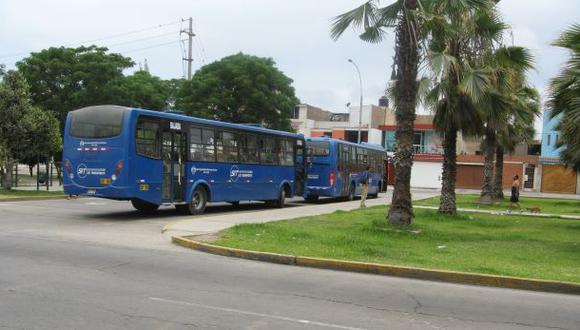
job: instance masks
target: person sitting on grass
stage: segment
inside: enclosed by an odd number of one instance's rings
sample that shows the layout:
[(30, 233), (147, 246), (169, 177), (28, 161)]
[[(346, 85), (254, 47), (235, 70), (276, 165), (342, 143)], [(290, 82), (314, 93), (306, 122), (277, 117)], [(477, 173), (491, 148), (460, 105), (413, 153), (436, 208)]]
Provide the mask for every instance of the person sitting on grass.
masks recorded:
[(511, 194), (510, 199), (509, 210), (507, 211), (511, 212), (511, 211), (513, 204), (517, 205), (520, 211), (522, 211), (522, 208), (519, 202), (519, 196), (520, 184), (519, 177), (517, 174), (513, 177), (513, 181), (511, 187)]

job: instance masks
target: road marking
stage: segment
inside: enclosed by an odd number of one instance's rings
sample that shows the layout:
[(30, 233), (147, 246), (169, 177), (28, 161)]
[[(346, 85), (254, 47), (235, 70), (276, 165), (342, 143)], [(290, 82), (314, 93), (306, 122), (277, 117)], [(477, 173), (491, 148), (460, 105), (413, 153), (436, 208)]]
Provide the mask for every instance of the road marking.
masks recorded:
[(167, 299), (155, 297), (149, 297), (150, 300), (180, 305), (196, 307), (212, 310), (233, 313), (253, 316), (272, 319), (296, 323), (303, 324), (313, 325), (323, 327), (339, 329), (354, 330), (366, 330), (361, 328), (352, 327), (320, 322), (281, 316), (261, 313), (229, 308), (208, 305), (195, 303), (190, 302)]

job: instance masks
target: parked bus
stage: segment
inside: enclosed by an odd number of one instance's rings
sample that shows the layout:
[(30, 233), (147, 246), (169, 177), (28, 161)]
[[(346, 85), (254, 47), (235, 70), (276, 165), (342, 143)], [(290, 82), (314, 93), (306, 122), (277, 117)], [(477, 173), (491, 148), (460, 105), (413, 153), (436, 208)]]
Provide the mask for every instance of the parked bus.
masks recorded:
[(64, 139), (63, 164), (65, 174), (64, 189), (67, 195), (86, 195), (117, 200), (130, 200), (135, 208), (141, 211), (154, 211), (161, 205), (174, 205), (180, 211), (187, 214), (199, 214), (203, 212), (208, 202), (226, 201), (236, 205), (243, 200), (261, 200), (277, 207), (283, 207), (285, 198), (303, 194), (305, 183), (305, 141), (302, 135), (251, 126), (195, 118), (173, 113), (167, 113), (109, 105), (86, 107), (69, 113), (66, 121)]
[(360, 182), (361, 174), (367, 165), (370, 166), (368, 195), (370, 198), (377, 197), (379, 192), (386, 191), (387, 187), (387, 152), (379, 145), (368, 144), (364, 143), (360, 144), (324, 137), (315, 137), (306, 139), (308, 160), (307, 165), (307, 181), (306, 200), (312, 201), (317, 200), (320, 196), (337, 197), (345, 197), (349, 200), (353, 200), (355, 196), (360, 195)]

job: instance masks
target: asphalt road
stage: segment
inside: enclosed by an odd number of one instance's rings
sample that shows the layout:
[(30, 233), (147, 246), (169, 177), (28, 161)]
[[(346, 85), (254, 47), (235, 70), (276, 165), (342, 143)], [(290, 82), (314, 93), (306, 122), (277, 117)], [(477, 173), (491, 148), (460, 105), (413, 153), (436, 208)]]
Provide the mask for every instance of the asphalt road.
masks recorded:
[[(134, 212), (129, 204), (93, 199), (79, 199), (68, 201), (18, 202), (0, 203), (0, 328), (17, 329), (366, 329), (580, 329), (580, 296), (575, 296), (458, 285), (270, 264), (204, 254), (174, 246), (159, 232), (162, 226), (181, 217), (170, 209), (162, 210), (155, 216), (146, 218)], [(237, 214), (264, 208), (261, 204), (250, 204), (237, 210), (228, 206), (219, 206), (208, 208), (209, 214)], [(310, 207), (299, 203), (293, 208)]]

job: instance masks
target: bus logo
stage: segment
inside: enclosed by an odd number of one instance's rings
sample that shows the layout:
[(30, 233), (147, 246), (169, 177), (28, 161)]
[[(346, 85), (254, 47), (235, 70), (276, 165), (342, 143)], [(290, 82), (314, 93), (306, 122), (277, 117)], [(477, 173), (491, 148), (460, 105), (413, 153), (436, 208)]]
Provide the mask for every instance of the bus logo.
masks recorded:
[(87, 166), (84, 164), (80, 164), (77, 168), (77, 174), (79, 178), (86, 178), (87, 174)]
[(230, 177), (231, 181), (235, 182), (237, 181), (239, 177), (239, 173), (240, 171), (237, 165), (233, 165), (230, 170)]
[(196, 166), (192, 166), (191, 169), (191, 174), (194, 175), (196, 174), (197, 170)]

